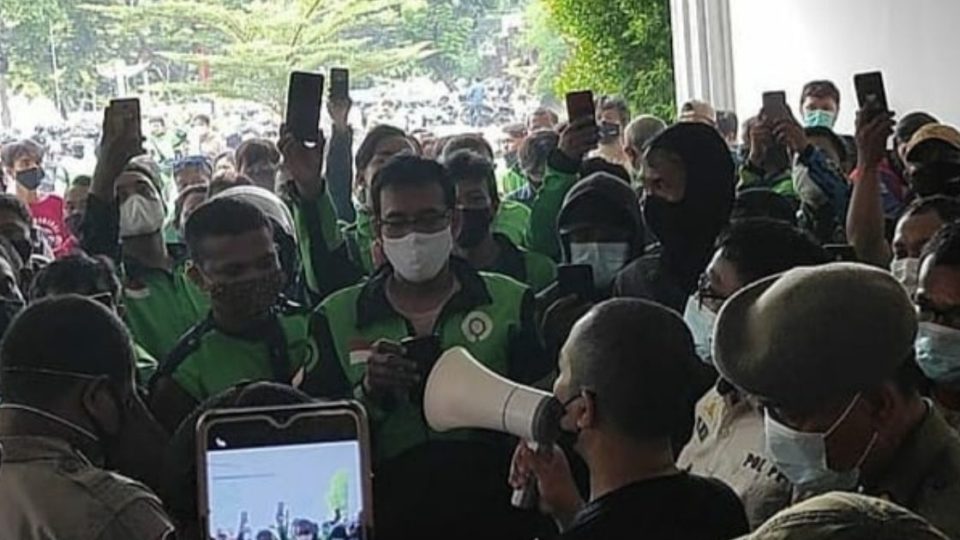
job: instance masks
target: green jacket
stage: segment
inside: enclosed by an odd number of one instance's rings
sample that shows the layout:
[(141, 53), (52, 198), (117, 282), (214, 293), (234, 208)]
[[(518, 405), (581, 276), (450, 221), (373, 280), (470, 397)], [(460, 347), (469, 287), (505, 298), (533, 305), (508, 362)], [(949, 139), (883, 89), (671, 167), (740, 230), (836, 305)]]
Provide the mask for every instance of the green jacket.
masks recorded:
[(521, 203), (515, 201), (503, 200), (500, 204), (498, 212), (493, 223), (493, 231), (504, 235), (510, 239), (516, 246), (522, 247), (526, 247), (528, 232), (530, 225), (531, 210)]
[(764, 171), (760, 170), (746, 162), (740, 169), (740, 189), (751, 188), (766, 188), (770, 189), (776, 193), (787, 197), (796, 198), (797, 194), (794, 187), (792, 171), (789, 167), (775, 174), (766, 175)]
[(209, 298), (187, 277), (185, 260), (179, 261), (171, 272), (155, 268), (148, 268), (123, 255), (119, 238), (119, 211), (115, 201), (104, 202), (92, 195), (88, 198), (87, 209), (84, 220), (82, 247), (88, 254), (108, 256), (118, 265), (124, 288), (125, 320), (136, 342), (155, 358), (165, 358), (185, 333), (209, 312)]
[(547, 256), (558, 263), (562, 258), (562, 254), (560, 240), (557, 229), (557, 220), (567, 194), (578, 181), (578, 174), (579, 164), (564, 155), (558, 150), (554, 150), (550, 155), (543, 183), (533, 203), (530, 221), (528, 247), (532, 250)]
[[(394, 310), (386, 296), (386, 285), (394, 270), (386, 265), (365, 283), (343, 290), (329, 297), (316, 311), (316, 338), (323, 357), (337, 358), (346, 378), (354, 389), (354, 396), (364, 402), (370, 415), (374, 446), (374, 461), (380, 463), (418, 446), (434, 441), (471, 440), (475, 435), (465, 429), (441, 434), (430, 430), (424, 421), (420, 404), (407, 398), (388, 404), (377, 402), (365, 395), (362, 383), (371, 348), (377, 340), (388, 339), (398, 342), (414, 333), (411, 324)], [(444, 350), (457, 346), (465, 347), (482, 363), (496, 372), (523, 383), (532, 383), (545, 377), (553, 368), (547, 362), (535, 324), (533, 296), (528, 288), (508, 277), (475, 272), (462, 260), (453, 258), (450, 265), (461, 287), (443, 308), (435, 328)], [(319, 394), (312, 372), (308, 373), (302, 389), (313, 395)]]
[(364, 275), (372, 275), (375, 269), (373, 258), (374, 230), (373, 232), (372, 218), (368, 210), (360, 209), (357, 212), (357, 219), (353, 224), (341, 223), (341, 229), (347, 245), (347, 251), (355, 266), (361, 269)]
[(510, 168), (503, 176), (500, 181), (501, 193), (507, 194), (512, 193), (524, 186), (527, 182), (527, 178), (516, 168)]
[(529, 251), (515, 245), (507, 236), (495, 233), (494, 237), (500, 248), (500, 255), (495, 264), (487, 268), (480, 268), (479, 270), (508, 276), (530, 287), (533, 293), (539, 293), (556, 280), (557, 272), (556, 264), (549, 258), (541, 254)]
[(356, 283), (361, 277), (354, 268), (345, 266), (347, 258), (330, 256), (341, 250), (348, 250), (341, 232), (329, 190), (325, 190), (317, 200), (307, 201), (294, 192), (289, 201), (298, 238), (298, 246), (308, 289), (315, 298), (320, 299), (337, 290)]
[(200, 402), (241, 382), (266, 380), (286, 384), (297, 383), (307, 371), (314, 373), (318, 394), (327, 397), (339, 397), (348, 394), (348, 387), (339, 369), (329, 370), (332, 359), (323, 360), (311, 335), (309, 311), (292, 304), (280, 305), (270, 322), (244, 334), (229, 334), (217, 328), (212, 318), (207, 318), (187, 333), (160, 367), (159, 375), (171, 377), (184, 391)]

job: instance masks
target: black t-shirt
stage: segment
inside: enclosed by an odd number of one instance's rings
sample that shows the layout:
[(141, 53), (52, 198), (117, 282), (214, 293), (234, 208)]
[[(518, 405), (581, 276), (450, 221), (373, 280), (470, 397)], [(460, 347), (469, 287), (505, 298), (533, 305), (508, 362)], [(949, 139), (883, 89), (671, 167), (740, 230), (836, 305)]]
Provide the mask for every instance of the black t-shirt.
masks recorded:
[(683, 473), (641, 481), (623, 487), (588, 504), (577, 516), (572, 526), (561, 536), (561, 540), (601, 540), (625, 538), (684, 540), (727, 540), (749, 533), (749, 528), (742, 503), (731, 489), (719, 481)]

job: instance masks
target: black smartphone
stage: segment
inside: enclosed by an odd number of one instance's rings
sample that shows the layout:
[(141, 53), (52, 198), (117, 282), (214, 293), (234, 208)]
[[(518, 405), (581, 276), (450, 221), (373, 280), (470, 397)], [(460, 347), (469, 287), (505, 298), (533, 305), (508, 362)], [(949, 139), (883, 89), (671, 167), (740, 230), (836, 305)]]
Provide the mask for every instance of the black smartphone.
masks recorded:
[(881, 113), (889, 111), (888, 105), (882, 73), (878, 71), (858, 74), (854, 76), (854, 83), (858, 99), (859, 107), (869, 119)]
[(349, 97), (349, 70), (345, 68), (331, 68), (330, 73), (330, 95), (331, 99), (345, 99)]
[(767, 119), (771, 121), (777, 121), (791, 117), (791, 114), (787, 105), (786, 94), (784, 91), (774, 91), (770, 92), (765, 92), (762, 97), (763, 101), (762, 115)]
[(589, 118), (594, 119), (596, 118), (594, 97), (592, 91), (578, 91), (569, 93), (565, 97), (567, 111), (568, 121), (572, 123), (583, 118)]
[(558, 291), (561, 297), (573, 295), (584, 300), (591, 300), (595, 294), (595, 288), (592, 267), (588, 265), (567, 264), (558, 266), (557, 275)]
[(370, 449), (367, 416), (361, 404), (352, 401), (256, 408), (213, 410), (202, 415), (197, 426), (198, 482), (201, 524), (213, 539), (228, 531), (236, 531), (238, 537), (253, 538), (257, 531), (281, 529), (280, 538), (298, 538), (309, 533), (312, 538), (323, 537), (320, 530), (326, 525), (342, 530), (337, 537), (367, 539), (372, 538), (373, 516)]
[(107, 110), (107, 114), (119, 116), (122, 120), (124, 125), (130, 130), (125, 133), (135, 134), (142, 139), (141, 118), (141, 110), (139, 98), (123, 98), (121, 99), (114, 99), (110, 101)]
[(290, 78), (288, 92), (286, 119), (286, 125), (293, 137), (302, 142), (310, 142), (315, 143), (319, 141), (319, 125), (321, 114), (322, 95), (324, 84), (324, 76), (318, 73), (298, 72), (292, 72)]
[(401, 342), (401, 346), (405, 349), (405, 357), (410, 360), (416, 362), (420, 369), (421, 375), (424, 381), (443, 352), (439, 336), (433, 335), (429, 336), (404, 338)]

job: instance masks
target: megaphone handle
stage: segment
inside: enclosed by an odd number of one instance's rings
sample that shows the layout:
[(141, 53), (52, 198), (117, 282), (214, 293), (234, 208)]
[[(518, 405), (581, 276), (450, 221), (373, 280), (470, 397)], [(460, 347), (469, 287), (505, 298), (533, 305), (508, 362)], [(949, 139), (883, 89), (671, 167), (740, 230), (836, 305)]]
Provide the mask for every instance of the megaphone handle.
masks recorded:
[[(511, 503), (515, 508), (528, 510), (536, 508), (538, 501), (539, 495), (537, 487), (537, 480), (535, 476), (531, 474), (524, 487), (514, 490), (511, 499)], [(544, 452), (544, 446), (532, 441), (526, 441), (527, 447), (538, 453)]]
[(526, 485), (522, 488), (514, 490), (511, 499), (511, 503), (515, 508), (528, 510), (536, 508), (539, 497), (536, 478), (531, 476), (527, 481)]

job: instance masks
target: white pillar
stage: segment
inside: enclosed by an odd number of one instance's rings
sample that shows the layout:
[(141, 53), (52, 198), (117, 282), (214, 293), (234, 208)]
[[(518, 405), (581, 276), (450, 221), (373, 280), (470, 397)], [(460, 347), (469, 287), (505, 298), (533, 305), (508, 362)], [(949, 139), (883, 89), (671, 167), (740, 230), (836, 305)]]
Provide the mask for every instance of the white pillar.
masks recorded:
[(699, 99), (709, 102), (718, 110), (735, 110), (733, 57), (729, 0), (671, 0), (671, 17), (676, 94), (678, 106), (691, 99)]

